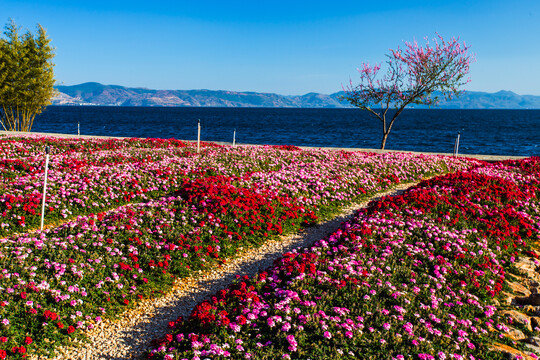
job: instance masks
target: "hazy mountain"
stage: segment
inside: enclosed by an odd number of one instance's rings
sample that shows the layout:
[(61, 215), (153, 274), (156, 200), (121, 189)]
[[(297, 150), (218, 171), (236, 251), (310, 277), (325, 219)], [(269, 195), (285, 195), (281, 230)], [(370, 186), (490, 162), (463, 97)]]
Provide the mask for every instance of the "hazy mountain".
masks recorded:
[(311, 93), (301, 96), (286, 96), (269, 93), (243, 92), (216, 90), (156, 90), (140, 88), (131, 88), (114, 85), (104, 85), (97, 83), (85, 83), (80, 85), (68, 86), (57, 86), (60, 95), (53, 100), (53, 105), (71, 105), (75, 104), (86, 105), (147, 106), (185, 106), (208, 107), (322, 107), (329, 108), (346, 106), (339, 103), (336, 95), (328, 95)]
[[(53, 105), (92, 105), (115, 106), (183, 106), (206, 107), (260, 107), (315, 108), (342, 108), (351, 107), (345, 102), (340, 102), (339, 97), (343, 92), (328, 95), (316, 93), (309, 93), (304, 95), (288, 96), (270, 93), (242, 92), (219, 90), (157, 90), (141, 88), (131, 88), (115, 85), (104, 85), (94, 82), (70, 86), (55, 86), (60, 94), (53, 99)], [(540, 96), (519, 95), (509, 91), (500, 91), (496, 93), (474, 92), (466, 92), (458, 98), (440, 103), (440, 108), (517, 109), (540, 109)]]
[(494, 93), (467, 91), (463, 93), (457, 98), (447, 101), (442, 101), (438, 107), (452, 109), (540, 109), (540, 96), (526, 95), (519, 95), (510, 91), (501, 90), (501, 91)]

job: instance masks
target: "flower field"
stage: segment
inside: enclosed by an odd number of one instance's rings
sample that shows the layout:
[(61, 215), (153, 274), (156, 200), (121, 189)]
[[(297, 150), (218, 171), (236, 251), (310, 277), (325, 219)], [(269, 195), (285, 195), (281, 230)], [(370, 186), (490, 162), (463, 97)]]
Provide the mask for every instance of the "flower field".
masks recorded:
[(540, 158), (487, 164), (424, 181), (400, 195), (372, 202), (339, 230), (318, 242), (309, 250), (284, 254), (272, 267), (252, 278), (242, 277), (197, 306), (188, 319), (171, 319), (169, 334), (156, 342), (156, 347), (147, 354), (149, 359), (471, 359), (508, 359), (507, 353), (493, 351), (492, 345), (498, 343), (523, 346), (505, 335), (511, 327), (518, 327), (529, 336), (540, 331), (538, 327), (531, 330), (500, 314), (502, 290), (508, 291), (508, 273), (519, 273), (514, 265), (519, 256), (538, 255), (529, 246), (540, 241)]
[[(463, 170), (480, 163), (466, 159), (396, 153), (383, 155), (315, 150), (306, 151), (288, 146), (224, 147), (205, 143), (199, 155), (191, 144), (175, 140), (146, 139), (102, 140), (63, 139), (47, 137), (1, 137), (0, 187), (0, 358), (25, 358), (29, 354), (50, 354), (58, 347), (84, 337), (84, 332), (106, 317), (115, 317), (136, 304), (139, 299), (159, 296), (184, 277), (224, 263), (243, 248), (255, 247), (284, 233), (290, 233), (334, 214), (343, 206), (366, 198), (397, 183), (415, 181), (449, 171)], [(45, 161), (44, 148), (47, 144), (52, 148), (49, 165), (44, 231), (39, 230)], [(203, 321), (203, 326), (218, 326), (223, 337), (230, 327), (218, 325), (215, 318), (211, 321)], [(282, 266), (298, 261), (297, 254), (286, 257)], [(253, 283), (246, 288), (237, 283), (239, 294), (248, 294)], [(220, 323), (231, 317), (216, 315)], [(245, 325), (234, 317), (230, 324)], [(228, 309), (230, 302), (220, 300), (223, 307)], [(236, 298), (240, 302), (249, 301), (243, 295)], [(335, 287), (329, 276), (326, 286)], [(313, 266), (320, 262), (315, 256)]]

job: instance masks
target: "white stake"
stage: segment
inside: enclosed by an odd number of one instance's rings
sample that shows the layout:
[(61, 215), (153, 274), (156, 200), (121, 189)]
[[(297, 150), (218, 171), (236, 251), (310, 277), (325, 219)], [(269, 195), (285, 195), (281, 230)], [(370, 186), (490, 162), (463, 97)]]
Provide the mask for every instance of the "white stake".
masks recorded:
[(50, 147), (48, 146), (47, 145), (45, 149), (46, 155), (45, 170), (44, 179), (43, 198), (42, 203), (41, 224), (41, 230), (43, 230), (44, 218), (45, 207), (46, 195), (47, 179), (48, 167), (49, 159)]
[(236, 129), (234, 129), (233, 136), (233, 142), (232, 146), (235, 147), (235, 141)]
[(200, 134), (201, 130), (200, 119), (198, 121), (198, 128), (197, 145), (197, 152), (199, 155), (200, 151)]
[(458, 154), (459, 146), (460, 136), (460, 132), (458, 132), (458, 135), (456, 139), (454, 150), (454, 156), (455, 158)]
[(78, 136), (80, 136), (80, 122), (78, 122)]

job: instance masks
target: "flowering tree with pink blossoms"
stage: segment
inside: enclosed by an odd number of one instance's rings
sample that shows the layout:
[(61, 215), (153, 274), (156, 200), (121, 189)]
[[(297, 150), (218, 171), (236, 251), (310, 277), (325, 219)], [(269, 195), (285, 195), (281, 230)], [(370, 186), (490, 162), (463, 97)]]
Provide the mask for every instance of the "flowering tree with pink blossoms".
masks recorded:
[[(342, 98), (358, 108), (369, 112), (381, 121), (383, 130), (381, 149), (385, 148), (386, 141), (394, 123), (397, 118), (407, 106), (414, 104), (425, 105), (436, 105), (440, 100), (439, 96), (449, 99), (460, 94), (459, 87), (470, 81), (467, 76), (473, 56), (468, 53), (469, 46), (459, 44), (459, 39), (453, 38), (449, 41), (446, 41), (438, 34), (433, 46), (428, 42), (424, 47), (414, 43), (405, 42), (405, 49), (390, 50), (388, 57), (386, 74), (381, 75), (381, 64), (371, 66), (364, 62), (359, 70), (360, 76), (360, 83), (354, 86), (351, 79), (348, 87), (344, 88), (345, 94)], [(395, 110), (388, 114), (390, 109)]]

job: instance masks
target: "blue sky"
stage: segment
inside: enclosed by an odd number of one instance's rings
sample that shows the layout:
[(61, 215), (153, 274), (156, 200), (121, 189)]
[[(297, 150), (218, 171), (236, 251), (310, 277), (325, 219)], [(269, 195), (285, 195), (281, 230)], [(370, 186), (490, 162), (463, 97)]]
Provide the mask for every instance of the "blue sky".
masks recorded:
[(402, 46), (404, 41), (422, 41), (426, 37), (433, 38), (436, 32), (447, 38), (455, 36), (469, 45), (477, 58), (470, 71), (471, 82), (464, 88), (469, 90), (493, 92), (501, 90), (510, 90), (520, 94), (540, 95), (540, 0), (418, 1), (296, 1), (292, 0), (256, 1), (137, 1), (76, 1), (50, 0), (44, 1), (0, 0), (0, 24), (5, 25), (11, 17), (19, 25), (34, 31), (37, 22), (45, 27), (56, 49), (55, 72), (57, 81), (65, 86), (91, 81), (109, 84), (158, 89), (205, 89), (268, 92), (295, 95), (311, 92), (331, 93), (341, 91), (341, 85), (357, 78), (356, 68), (363, 62), (375, 63), (384, 61), (389, 49)]

